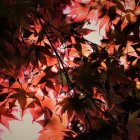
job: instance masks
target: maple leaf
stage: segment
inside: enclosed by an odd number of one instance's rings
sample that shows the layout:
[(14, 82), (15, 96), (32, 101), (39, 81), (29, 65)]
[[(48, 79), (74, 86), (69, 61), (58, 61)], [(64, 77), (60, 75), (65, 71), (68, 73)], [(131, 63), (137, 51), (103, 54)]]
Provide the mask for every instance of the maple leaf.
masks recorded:
[(73, 135), (75, 135), (75, 133), (73, 132), (64, 130), (62, 131), (54, 130), (56, 131), (52, 130), (47, 130), (45, 131), (41, 134), (37, 140), (44, 140), (48, 139), (63, 140), (73, 140)]
[(89, 10), (89, 8), (83, 6), (76, 2), (74, 3), (72, 4), (74, 5), (67, 6), (63, 11), (64, 14), (68, 14), (69, 16), (68, 17), (68, 21), (71, 22), (71, 21), (74, 22), (80, 22), (85, 20), (88, 14)]
[(126, 47), (124, 51), (124, 54), (127, 55), (133, 56), (137, 58), (139, 58), (138, 54), (137, 54), (135, 49), (132, 47), (130, 42), (128, 42)]
[[(29, 107), (30, 112), (33, 117), (33, 122), (38, 122), (42, 127), (42, 133), (38, 139), (54, 139), (58, 140), (65, 139), (106, 139), (119, 140), (124, 139), (137, 140), (140, 138), (139, 117), (139, 104), (139, 31), (140, 18), (139, 14), (140, 4), (138, 0), (132, 1), (106, 0), (108, 1), (76, 0), (45, 0), (41, 1), (25, 0), (1, 0), (0, 3), (0, 90), (0, 123), (9, 128), (9, 121), (16, 119), (14, 115), (14, 107), (18, 106), (22, 111), (22, 116)], [(102, 45), (97, 45), (87, 40), (82, 36), (90, 35), (94, 30), (83, 27), (93, 23), (97, 26), (97, 30), (100, 34), (102, 38)], [(76, 138), (74, 138), (76, 134), (72, 131), (78, 132)], [(125, 111), (133, 110), (129, 114)], [(128, 124), (125, 123), (128, 117)], [(73, 120), (75, 116), (77, 119)], [(100, 33), (104, 30), (104, 33)], [(71, 122), (71, 128), (69, 125)]]
[(6, 128), (10, 130), (9, 123), (9, 121), (16, 120), (18, 120), (18, 118), (11, 113), (8, 109), (7, 110), (3, 104), (1, 107), (0, 105), (0, 123), (6, 127)]
[(75, 135), (75, 133), (66, 129), (64, 125), (62, 124), (60, 119), (56, 114), (52, 114), (52, 116), (49, 112), (49, 114), (46, 112), (47, 113), (44, 120), (35, 121), (38, 123), (42, 125), (43, 127), (43, 131), (39, 137), (38, 140), (41, 140), (45, 138), (46, 140), (46, 138), (51, 139), (49, 138), (56, 139), (61, 140), (61, 139), (63, 140), (65, 138), (69, 138)]
[[(8, 9), (9, 13), (8, 18), (9, 18), (9, 22), (10, 21), (14, 24), (19, 25), (28, 29), (30, 25), (33, 25), (33, 22), (30, 16), (28, 16), (32, 14), (31, 13), (33, 14), (35, 11), (35, 9), (34, 4), (32, 0), (23, 0), (25, 1), (16, 0), (16, 2), (12, 4), (13, 5), (12, 7)], [(18, 12), (19, 8), (21, 12), (20, 13)]]
[(42, 116), (44, 112), (43, 111), (41, 107), (34, 107), (36, 108), (32, 108), (29, 110), (33, 118), (33, 123), (35, 121)]
[(57, 104), (59, 104), (60, 107), (61, 105), (61, 114), (65, 113), (67, 110), (67, 112), (69, 115), (67, 116), (72, 116), (72, 112), (75, 111), (75, 113), (81, 114), (82, 112), (80, 104), (77, 98), (77, 97), (72, 98), (71, 97), (65, 98)]
[[(17, 92), (10, 95), (9, 98), (11, 98), (11, 99), (16, 99), (18, 102), (22, 110), (22, 111), (24, 111), (26, 107), (27, 104), (26, 91), (24, 89), (16, 88), (14, 89)], [(23, 113), (23, 112), (22, 113)], [(23, 115), (23, 114), (22, 115)]]

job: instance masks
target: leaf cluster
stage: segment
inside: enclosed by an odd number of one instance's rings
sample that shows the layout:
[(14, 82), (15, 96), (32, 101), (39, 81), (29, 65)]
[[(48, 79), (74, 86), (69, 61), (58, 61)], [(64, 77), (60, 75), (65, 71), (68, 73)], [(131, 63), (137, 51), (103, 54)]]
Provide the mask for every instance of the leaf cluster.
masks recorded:
[[(0, 123), (9, 129), (9, 122), (18, 118), (14, 115), (14, 110), (18, 108), (21, 113), (22, 118), (28, 109), (33, 118), (33, 123), (39, 123), (42, 127), (41, 133), (38, 140), (48, 139), (63, 140), (83, 140), (87, 139), (92, 140), (138, 140), (140, 137), (140, 49), (139, 39), (140, 35), (139, 29), (140, 25), (140, 3), (136, 0), (132, 1), (122, 0), (94, 0), (42, 0), (38, 1), (28, 0), (1, 0), (0, 3)], [(95, 29), (86, 28), (85, 25), (92, 24), (93, 20), (95, 22), (99, 32), (105, 31), (99, 44), (95, 44), (94, 41), (89, 41), (85, 36), (94, 33)]]

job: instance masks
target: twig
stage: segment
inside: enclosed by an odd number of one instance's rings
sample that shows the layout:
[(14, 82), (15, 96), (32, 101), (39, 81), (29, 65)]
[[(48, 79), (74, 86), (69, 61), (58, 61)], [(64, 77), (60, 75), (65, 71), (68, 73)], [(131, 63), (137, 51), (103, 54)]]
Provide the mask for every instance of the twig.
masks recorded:
[(48, 40), (50, 44), (58, 59), (62, 66), (64, 74), (67, 80), (69, 86), (70, 84), (71, 86), (71, 82), (68, 75), (66, 70), (63, 64), (63, 62), (61, 58), (55, 48), (50, 38), (47, 33), (43, 24), (40, 18), (41, 17), (38, 17), (39, 23), (40, 21), (41, 26), (44, 31), (44, 33), (48, 39)]
[(75, 90), (74, 89), (73, 85), (71, 81), (65, 68), (63, 64), (63, 62), (57, 51), (54, 46), (50, 38), (47, 33), (43, 24), (39, 16), (38, 19), (41, 25), (43, 30), (44, 30), (44, 33), (48, 39), (49, 42), (51, 46), (57, 57), (59, 61), (62, 66), (63, 71), (67, 81), (69, 87), (73, 89), (75, 95), (78, 100), (79, 104), (80, 105), (83, 112), (85, 116), (85, 118), (87, 121), (90, 127), (91, 130), (92, 128), (92, 127), (89, 120), (87, 115), (85, 111), (82, 103), (80, 102)]
[[(81, 35), (81, 37), (71, 34), (65, 32), (57, 28), (49, 22), (42, 17), (40, 18), (42, 19), (49, 25), (54, 29), (62, 34), (69, 35), (67, 36), (72, 36), (79, 39), (89, 43), (90, 44), (95, 45), (97, 47), (103, 48), (101, 46), (90, 41), (86, 39)], [(79, 35), (80, 35), (80, 34), (79, 33)]]

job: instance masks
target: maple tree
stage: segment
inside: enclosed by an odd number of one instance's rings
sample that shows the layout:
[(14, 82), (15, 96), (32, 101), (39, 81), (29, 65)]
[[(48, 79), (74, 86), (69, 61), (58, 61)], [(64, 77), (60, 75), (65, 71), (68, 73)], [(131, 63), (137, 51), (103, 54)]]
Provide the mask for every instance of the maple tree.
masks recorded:
[[(139, 39), (140, 35), (140, 2), (136, 0), (50, 0), (0, 0), (0, 123), (9, 129), (9, 121), (18, 119), (14, 113), (15, 109), (20, 108), (22, 118), (28, 109), (33, 117), (33, 121), (38, 123), (43, 127), (38, 140), (47, 140), (51, 139), (56, 140), (124, 140), (138, 140), (140, 137), (140, 49)], [(105, 29), (105, 34), (102, 38), (100, 45), (86, 39), (85, 36), (95, 31), (84, 26), (91, 23), (94, 20), (100, 31)]]

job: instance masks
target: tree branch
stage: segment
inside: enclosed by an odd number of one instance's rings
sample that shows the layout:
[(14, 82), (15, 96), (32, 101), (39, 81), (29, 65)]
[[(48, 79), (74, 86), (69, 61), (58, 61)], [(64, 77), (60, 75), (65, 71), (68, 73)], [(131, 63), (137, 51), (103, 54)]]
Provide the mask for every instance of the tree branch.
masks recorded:
[(43, 24), (39, 16), (38, 15), (38, 19), (44, 32), (44, 33), (48, 39), (48, 40), (50, 44), (58, 59), (62, 66), (64, 74), (66, 78), (68, 85), (71, 85), (71, 82), (68, 75), (63, 63), (63, 62), (60, 56), (56, 50), (50, 38), (47, 33)]
[(69, 87), (73, 89), (75, 95), (79, 103), (79, 105), (80, 105), (83, 112), (85, 116), (85, 118), (87, 121), (89, 125), (90, 129), (92, 129), (92, 127), (90, 123), (89, 119), (84, 109), (84, 107), (82, 103), (80, 101), (77, 95), (75, 90), (74, 89), (73, 83), (71, 81), (65, 68), (62, 60), (54, 46), (50, 38), (47, 33), (43, 24), (39, 16), (38, 19), (44, 32), (44, 33), (48, 39), (49, 42), (51, 46), (57, 57), (59, 61), (62, 66), (63, 70), (65, 76)]

